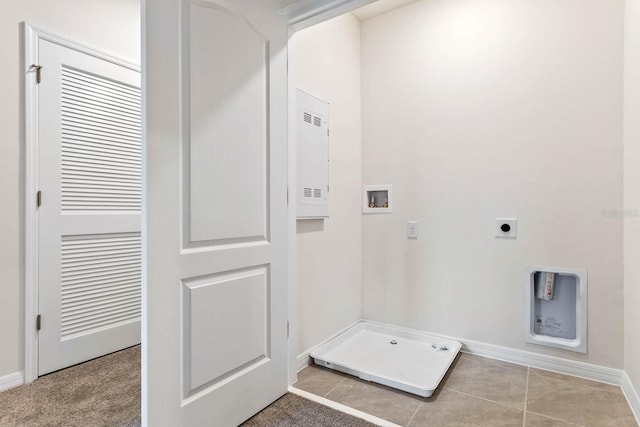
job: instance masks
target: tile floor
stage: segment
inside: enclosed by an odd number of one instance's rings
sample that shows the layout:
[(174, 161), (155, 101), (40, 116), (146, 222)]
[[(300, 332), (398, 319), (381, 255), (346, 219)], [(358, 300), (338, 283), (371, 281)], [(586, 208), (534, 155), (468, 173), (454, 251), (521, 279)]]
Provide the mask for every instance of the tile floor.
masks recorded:
[(523, 426), (527, 427), (610, 426), (622, 427), (638, 425), (619, 387), (461, 353), (445, 378), (432, 397), (426, 399), (368, 382), (314, 365), (308, 367), (299, 372), (295, 387), (404, 426)]

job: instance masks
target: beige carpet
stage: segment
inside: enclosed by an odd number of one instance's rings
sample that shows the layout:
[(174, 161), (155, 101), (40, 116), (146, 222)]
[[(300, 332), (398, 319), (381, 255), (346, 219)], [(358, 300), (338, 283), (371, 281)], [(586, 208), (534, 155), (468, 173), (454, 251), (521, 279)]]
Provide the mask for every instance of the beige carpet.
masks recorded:
[(294, 427), (298, 426), (311, 427), (328, 427), (332, 426), (341, 427), (370, 427), (375, 425), (358, 418), (348, 415), (290, 393), (288, 393), (243, 424), (244, 427)]
[(137, 346), (44, 376), (29, 385), (25, 385), (0, 393), (0, 426), (22, 427), (57, 426), (109, 427), (118, 426), (136, 426), (140, 424), (140, 347)]
[[(52, 427), (56, 426), (73, 427), (140, 427), (140, 346), (131, 348), (44, 376), (29, 385), (25, 385), (0, 393), (0, 427)], [(248, 427), (291, 427), (295, 426), (314, 427), (336, 426), (345, 427), (368, 427), (372, 424), (292, 394), (287, 394), (242, 425)]]

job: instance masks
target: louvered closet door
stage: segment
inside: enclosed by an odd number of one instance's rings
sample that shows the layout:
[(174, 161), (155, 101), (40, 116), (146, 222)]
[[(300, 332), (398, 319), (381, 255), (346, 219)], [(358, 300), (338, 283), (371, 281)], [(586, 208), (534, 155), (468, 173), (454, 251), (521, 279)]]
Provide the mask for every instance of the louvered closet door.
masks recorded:
[(42, 204), (39, 211), (39, 306), (41, 317), (41, 329), (39, 335), (39, 375), (44, 374), (140, 343), (141, 289), (141, 117), (140, 74), (135, 70), (46, 41), (39, 41), (39, 60), (42, 70), (41, 83), (37, 85), (39, 106), (39, 188), (42, 193)]

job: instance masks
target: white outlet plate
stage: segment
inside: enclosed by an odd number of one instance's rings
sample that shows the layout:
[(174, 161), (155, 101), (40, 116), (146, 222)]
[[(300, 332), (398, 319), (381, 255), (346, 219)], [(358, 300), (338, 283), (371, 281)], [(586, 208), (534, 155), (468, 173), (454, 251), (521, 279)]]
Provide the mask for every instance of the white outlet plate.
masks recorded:
[[(505, 238), (517, 238), (517, 218), (496, 218), (495, 235), (496, 237)], [(503, 225), (509, 225), (509, 231), (503, 231), (502, 228)]]
[(407, 224), (407, 238), (413, 239), (417, 239), (418, 237), (418, 222), (416, 221), (408, 221)]

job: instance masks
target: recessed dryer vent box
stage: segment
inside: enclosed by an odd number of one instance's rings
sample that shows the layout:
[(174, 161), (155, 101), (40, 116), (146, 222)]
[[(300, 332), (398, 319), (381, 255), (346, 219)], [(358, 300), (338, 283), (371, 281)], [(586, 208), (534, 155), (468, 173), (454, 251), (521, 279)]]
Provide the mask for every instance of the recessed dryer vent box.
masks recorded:
[(582, 270), (548, 267), (530, 267), (527, 271), (525, 286), (526, 301), (525, 312), (525, 341), (529, 343), (559, 348), (582, 353), (587, 353), (587, 273)]

